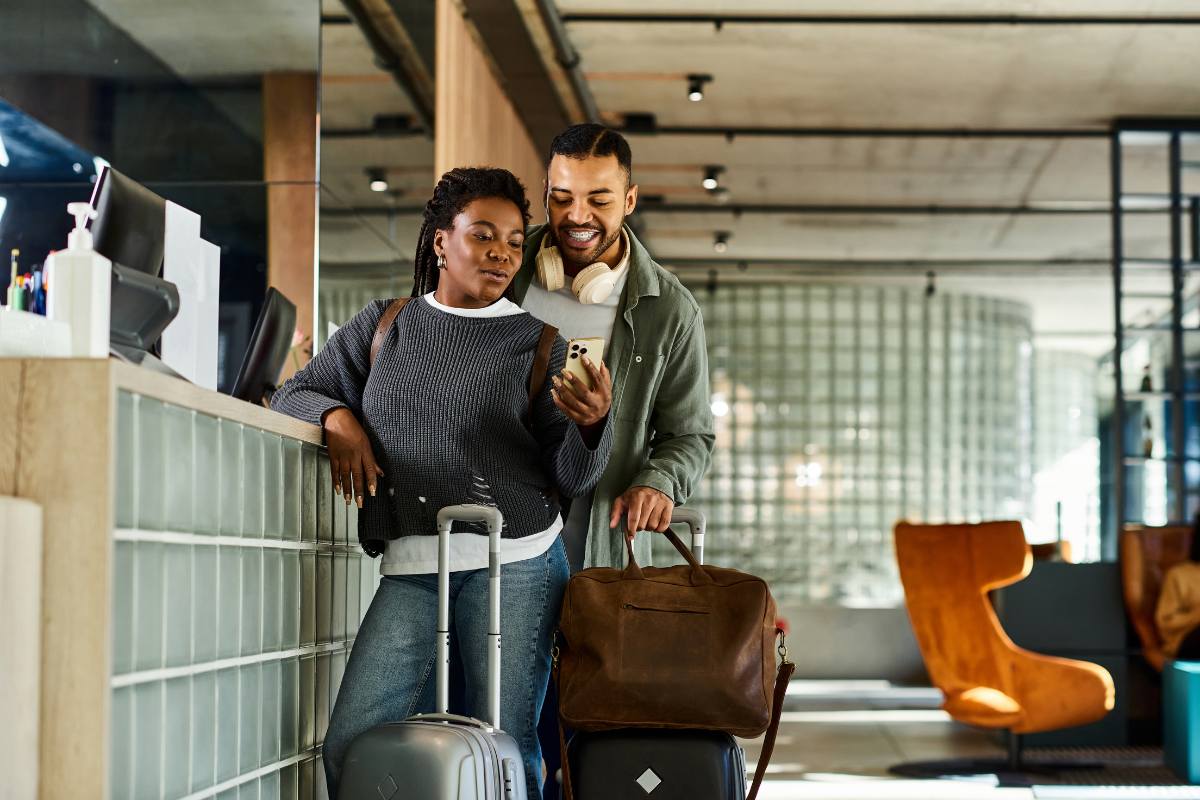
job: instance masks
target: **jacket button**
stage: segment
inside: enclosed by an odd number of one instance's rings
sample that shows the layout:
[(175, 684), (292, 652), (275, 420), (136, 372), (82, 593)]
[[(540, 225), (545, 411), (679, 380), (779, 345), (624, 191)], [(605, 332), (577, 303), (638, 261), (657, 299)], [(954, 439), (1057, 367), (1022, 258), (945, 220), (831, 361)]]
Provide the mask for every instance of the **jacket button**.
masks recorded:
[(635, 357), (635, 361), (636, 363), (640, 363), (643, 361), (643, 357), (639, 355)]

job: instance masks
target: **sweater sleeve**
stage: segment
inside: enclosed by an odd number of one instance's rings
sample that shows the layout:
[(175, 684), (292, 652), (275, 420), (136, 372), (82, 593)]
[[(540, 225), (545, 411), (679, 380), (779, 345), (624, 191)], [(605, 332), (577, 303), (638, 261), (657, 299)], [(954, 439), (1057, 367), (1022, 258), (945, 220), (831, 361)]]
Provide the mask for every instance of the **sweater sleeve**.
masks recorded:
[(370, 348), (376, 328), (388, 304), (388, 300), (376, 300), (369, 304), (347, 323), (341, 326), (312, 360), (274, 393), (271, 402), (272, 409), (318, 426), (326, 412), (339, 407), (349, 408), (360, 420), (362, 415), (362, 394), (370, 369)]
[(554, 403), (551, 395), (552, 383), (550, 378), (561, 373), (566, 361), (566, 341), (559, 335), (553, 346), (546, 380), (532, 410), (532, 430), (541, 450), (544, 467), (563, 495), (574, 498), (584, 495), (598, 483), (608, 463), (612, 445), (611, 414), (605, 418), (601, 438), (593, 450), (584, 441), (578, 426), (562, 413)]

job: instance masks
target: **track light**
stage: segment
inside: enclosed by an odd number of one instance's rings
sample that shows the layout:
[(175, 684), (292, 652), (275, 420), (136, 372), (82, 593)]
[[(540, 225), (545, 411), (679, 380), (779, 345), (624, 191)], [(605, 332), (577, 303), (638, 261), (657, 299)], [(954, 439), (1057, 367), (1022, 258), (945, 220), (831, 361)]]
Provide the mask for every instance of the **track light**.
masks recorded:
[(389, 187), (384, 169), (378, 168), (368, 168), (367, 173), (369, 180), (369, 187), (371, 191), (379, 193), (387, 191)]
[(728, 249), (728, 244), (731, 234), (726, 231), (719, 231), (714, 233), (713, 247), (715, 252), (719, 254), (724, 254)]
[(705, 172), (701, 184), (703, 188), (711, 192), (717, 189), (719, 185), (719, 176), (724, 171), (724, 167), (717, 165), (710, 165), (705, 168)]
[(691, 74), (687, 75), (688, 89), (687, 95), (689, 100), (693, 102), (699, 102), (703, 100), (704, 96), (704, 86), (713, 80), (712, 75), (704, 74)]

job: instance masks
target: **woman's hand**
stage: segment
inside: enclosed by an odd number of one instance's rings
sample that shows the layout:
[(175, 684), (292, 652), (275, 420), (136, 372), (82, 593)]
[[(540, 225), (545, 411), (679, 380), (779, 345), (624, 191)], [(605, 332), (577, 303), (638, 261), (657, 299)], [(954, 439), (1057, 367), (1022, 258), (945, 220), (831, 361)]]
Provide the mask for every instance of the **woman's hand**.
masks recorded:
[(363, 489), (367, 489), (372, 497), (376, 495), (377, 477), (384, 474), (377, 464), (368, 436), (352, 412), (343, 406), (332, 410), (325, 415), (322, 425), (325, 432), (326, 443), (329, 456), (332, 480), (336, 491), (344, 497), (346, 504), (350, 505), (352, 494), (359, 508), (363, 508)]
[(554, 403), (564, 414), (582, 428), (586, 429), (602, 422), (608, 414), (611, 405), (612, 393), (611, 377), (606, 365), (602, 363), (598, 369), (588, 357), (584, 356), (581, 361), (591, 377), (593, 387), (589, 390), (584, 382), (572, 374), (564, 370), (560, 375), (552, 378), (554, 388), (551, 392)]

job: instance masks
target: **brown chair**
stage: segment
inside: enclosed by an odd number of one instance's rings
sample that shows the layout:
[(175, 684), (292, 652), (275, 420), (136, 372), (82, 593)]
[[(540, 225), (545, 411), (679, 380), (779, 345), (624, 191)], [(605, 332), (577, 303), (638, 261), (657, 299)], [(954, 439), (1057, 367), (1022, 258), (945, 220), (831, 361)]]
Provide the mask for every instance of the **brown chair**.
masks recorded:
[[(1026, 769), (1021, 757), (1022, 735), (1091, 723), (1104, 717), (1114, 706), (1114, 683), (1106, 670), (1092, 663), (1036, 654), (1016, 646), (1002, 629), (987, 592), (1015, 583), (1030, 574), (1032, 558), (1019, 521), (974, 524), (923, 525), (900, 522), (895, 526), (895, 547), (910, 620), (930, 678), (944, 696), (943, 710), (962, 723), (1010, 732), (1008, 761), (962, 761), (894, 766), (893, 773), (924, 777), (936, 774), (1023, 773)], [(1060, 765), (1079, 769), (1085, 765)]]
[(1119, 542), (1121, 573), (1125, 605), (1131, 622), (1142, 644), (1144, 657), (1157, 670), (1161, 672), (1166, 659), (1155, 619), (1155, 614), (1165, 574), (1171, 567), (1188, 559), (1192, 533), (1189, 526), (1150, 527), (1139, 525), (1128, 525), (1122, 530)]

